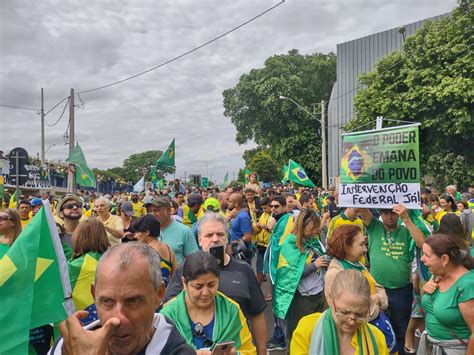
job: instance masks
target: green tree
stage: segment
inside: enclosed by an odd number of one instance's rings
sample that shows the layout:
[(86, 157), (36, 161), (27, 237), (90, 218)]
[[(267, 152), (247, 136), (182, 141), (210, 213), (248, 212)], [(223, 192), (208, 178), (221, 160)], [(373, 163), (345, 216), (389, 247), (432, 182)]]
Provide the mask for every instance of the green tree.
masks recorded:
[[(282, 162), (290, 158), (299, 162), (313, 179), (320, 180), (321, 172), (321, 137), (318, 131), (319, 124), (314, 117), (287, 100), (279, 100), (280, 95), (291, 98), (311, 111), (321, 100), (328, 100), (336, 75), (336, 59), (334, 54), (323, 54), (301, 55), (295, 49), (284, 55), (276, 55), (267, 59), (262, 69), (253, 69), (249, 73), (242, 75), (237, 86), (223, 91), (225, 114), (237, 128), (236, 140), (240, 145), (253, 139), (259, 146), (268, 147), (268, 153), (275, 162)], [(279, 169), (280, 163), (275, 168)]]
[[(137, 181), (142, 175), (141, 169), (144, 167), (154, 168), (158, 159), (161, 155), (163, 151), (157, 150), (152, 150), (139, 153), (133, 154), (123, 161), (123, 176), (125, 180), (130, 181)], [(161, 167), (156, 170), (158, 179), (163, 178), (165, 174), (173, 174), (176, 168), (170, 167), (165, 168)]]
[(257, 148), (244, 151), (243, 157), (246, 163), (246, 167), (250, 169), (251, 171), (256, 173), (261, 181), (277, 181), (281, 180), (281, 173), (279, 167), (280, 166), (270, 154), (269, 150), (265, 148), (261, 147), (257, 147)]
[[(407, 39), (401, 52), (390, 54), (379, 62), (374, 71), (360, 78), (360, 83), (366, 85), (355, 98), (356, 117), (348, 123), (346, 129), (355, 130), (380, 115), (388, 119), (415, 122), (420, 122), (420, 162), (422, 175), (433, 175), (437, 186), (444, 189), (447, 184), (456, 183), (462, 190), (474, 180), (474, 150), (472, 146), (474, 135), (473, 115), (474, 111), (474, 62), (472, 58), (472, 38), (474, 38), (472, 0), (462, 0), (450, 17), (427, 23), (412, 36)], [(400, 124), (389, 120), (386, 127)]]

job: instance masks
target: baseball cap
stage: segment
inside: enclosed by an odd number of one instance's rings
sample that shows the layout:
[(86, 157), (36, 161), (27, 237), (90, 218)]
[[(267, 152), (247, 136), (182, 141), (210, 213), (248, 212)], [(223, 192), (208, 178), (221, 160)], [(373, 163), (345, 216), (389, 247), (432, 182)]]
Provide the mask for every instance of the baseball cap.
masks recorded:
[(146, 196), (142, 201), (145, 207), (152, 205), (156, 207), (160, 207), (164, 206), (167, 207), (171, 207), (171, 201), (168, 197), (164, 196)]
[(203, 203), (203, 199), (201, 195), (201, 194), (196, 193), (192, 193), (188, 198), (187, 203), (189, 207), (191, 207), (197, 205), (202, 205)]
[(120, 206), (121, 212), (128, 216), (133, 216), (134, 212), (133, 211), (133, 206), (131, 202), (127, 201), (124, 201)]
[(32, 199), (30, 203), (32, 207), (40, 205), (42, 205), (42, 201), (41, 198), (36, 197)]
[(58, 203), (56, 207), (56, 211), (59, 216), (60, 211), (61, 212), (62, 212), (62, 208), (65, 202), (72, 200), (76, 201), (78, 203), (83, 204), (83, 200), (79, 196), (73, 195), (65, 195)]
[(219, 212), (220, 206), (219, 202), (216, 198), (212, 197), (208, 197), (204, 203), (204, 209), (207, 210), (215, 212)]

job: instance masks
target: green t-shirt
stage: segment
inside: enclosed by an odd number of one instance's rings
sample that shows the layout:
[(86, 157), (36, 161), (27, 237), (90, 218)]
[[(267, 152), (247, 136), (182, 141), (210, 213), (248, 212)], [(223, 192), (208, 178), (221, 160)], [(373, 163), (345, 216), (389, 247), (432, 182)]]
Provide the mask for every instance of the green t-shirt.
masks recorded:
[(177, 262), (180, 263), (184, 260), (184, 257), (199, 250), (195, 238), (190, 228), (185, 225), (180, 223), (173, 220), (170, 225), (165, 228), (161, 231), (161, 241), (167, 244), (174, 252), (176, 256)]
[(386, 288), (398, 288), (407, 286), (410, 282), (411, 270), (411, 264), (413, 260), (415, 243), (406, 227), (400, 226), (394, 231), (390, 232), (385, 229), (382, 222), (372, 217), (371, 224), (367, 227), (368, 239), (368, 253), (370, 260), (370, 272), (377, 282)]
[(426, 315), (425, 319), (426, 329), (429, 335), (436, 339), (441, 340), (456, 339), (452, 332), (456, 333), (456, 336), (462, 339), (469, 339), (472, 334), (465, 322), (458, 305), (474, 298), (474, 272), (467, 272), (459, 278), (449, 289), (444, 292), (437, 290), (431, 295), (425, 294), (422, 298), (422, 304)]

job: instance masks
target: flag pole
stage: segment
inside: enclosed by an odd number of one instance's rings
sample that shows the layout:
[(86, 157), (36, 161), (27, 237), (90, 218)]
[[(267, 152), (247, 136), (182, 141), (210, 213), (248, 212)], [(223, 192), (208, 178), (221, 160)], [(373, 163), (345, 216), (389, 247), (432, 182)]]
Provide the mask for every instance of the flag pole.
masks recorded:
[(64, 253), (61, 243), (58, 231), (52, 213), (51, 206), (48, 199), (42, 201), (43, 203), (43, 208), (45, 212), (53, 244), (58, 262), (58, 266), (60, 273), (61, 281), (64, 294), (64, 301), (63, 305), (68, 315), (72, 315), (76, 310), (74, 304), (72, 300), (72, 292), (70, 282), (67, 262)]

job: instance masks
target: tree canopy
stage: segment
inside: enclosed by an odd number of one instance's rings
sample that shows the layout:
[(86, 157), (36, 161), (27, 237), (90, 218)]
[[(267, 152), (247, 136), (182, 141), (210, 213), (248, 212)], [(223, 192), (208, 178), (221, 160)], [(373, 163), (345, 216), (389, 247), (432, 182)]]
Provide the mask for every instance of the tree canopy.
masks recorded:
[[(422, 174), (434, 175), (437, 187), (444, 188), (447, 184), (456, 183), (463, 189), (474, 180), (474, 152), (472, 145), (474, 134), (473, 114), (474, 108), (474, 65), (471, 42), (474, 37), (472, 3), (468, 0), (463, 0), (450, 16), (440, 20), (428, 22), (412, 36), (408, 37), (401, 51), (388, 55), (379, 62), (374, 71), (361, 77), (359, 82), (367, 86), (358, 92), (354, 102), (357, 116), (348, 123), (346, 130), (354, 130), (380, 116), (393, 120), (420, 122), (420, 138), (421, 168)], [(385, 126), (399, 125), (399, 123), (388, 121)]]
[[(320, 180), (321, 172), (321, 145), (320, 126), (315, 117), (320, 115), (312, 109), (319, 107), (320, 100), (328, 100), (332, 86), (336, 78), (336, 58), (334, 54), (321, 54), (301, 55), (294, 49), (287, 54), (272, 56), (265, 61), (263, 68), (251, 70), (249, 73), (242, 75), (237, 85), (223, 92), (225, 110), (224, 115), (231, 120), (237, 130), (236, 140), (240, 145), (253, 139), (260, 147), (259, 159), (267, 163), (266, 154), (276, 165), (277, 169), (290, 158), (299, 162), (310, 176)], [(307, 113), (289, 100), (280, 100), (278, 96), (284, 96), (292, 99), (314, 114)], [(277, 181), (282, 177), (278, 176)]]

